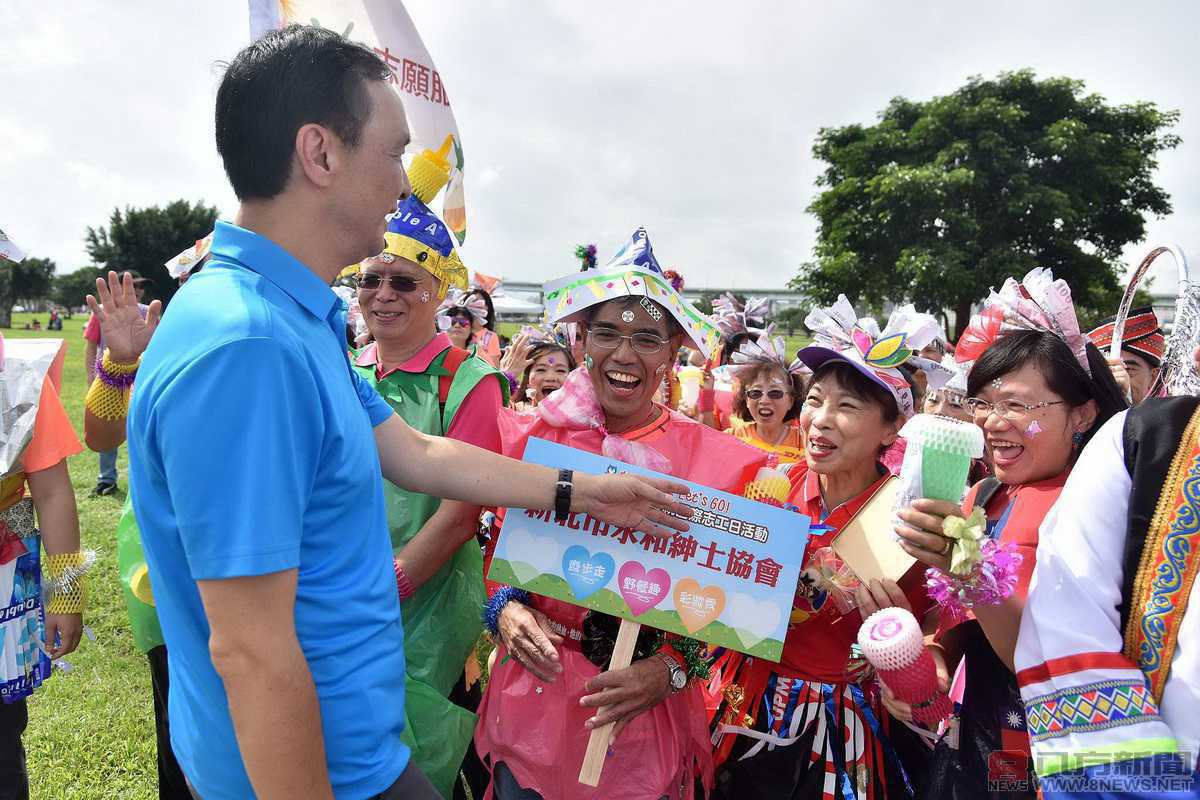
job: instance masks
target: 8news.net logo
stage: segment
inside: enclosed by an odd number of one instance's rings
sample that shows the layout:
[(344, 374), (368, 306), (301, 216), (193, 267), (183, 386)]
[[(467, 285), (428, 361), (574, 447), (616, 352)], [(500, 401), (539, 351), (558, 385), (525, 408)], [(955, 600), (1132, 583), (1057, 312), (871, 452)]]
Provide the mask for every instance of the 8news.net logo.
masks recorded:
[(987, 786), (989, 792), (1028, 792), (1033, 785), (1029, 754), (1018, 751), (996, 750), (988, 755)]

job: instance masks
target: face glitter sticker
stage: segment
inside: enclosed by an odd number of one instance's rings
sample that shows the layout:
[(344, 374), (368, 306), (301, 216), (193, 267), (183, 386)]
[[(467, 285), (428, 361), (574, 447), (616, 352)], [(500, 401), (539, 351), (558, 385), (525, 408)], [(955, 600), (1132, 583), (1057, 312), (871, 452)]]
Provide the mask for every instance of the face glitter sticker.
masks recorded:
[(1003, 379), (997, 378), (990, 382), (993, 389), (1000, 389), (1003, 385)]
[(394, 262), (396, 257), (392, 253), (383, 252), (378, 257), (381, 262), (385, 264), (390, 264)]
[(644, 296), (639, 303), (649, 316), (656, 321), (661, 321), (663, 317), (663, 313), (656, 304)]
[(1032, 420), (1027, 427), (1025, 431), (1026, 435), (1032, 438), (1043, 432), (1042, 428), (1037, 420)]
[(626, 323), (630, 323), (634, 322), (635, 316), (634, 311), (626, 309), (622, 314), (621, 319)]
[(429, 303), (431, 299), (431, 293), (427, 290), (421, 292), (420, 297), (420, 302), (425, 303)]

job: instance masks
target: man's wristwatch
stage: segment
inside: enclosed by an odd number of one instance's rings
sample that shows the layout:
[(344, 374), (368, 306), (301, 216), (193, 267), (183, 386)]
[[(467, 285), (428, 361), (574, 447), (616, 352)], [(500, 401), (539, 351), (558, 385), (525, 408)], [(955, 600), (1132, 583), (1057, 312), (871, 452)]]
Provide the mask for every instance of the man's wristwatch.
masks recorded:
[(686, 672), (678, 661), (673, 656), (660, 652), (655, 654), (667, 667), (669, 671), (669, 676), (670, 686), (673, 693), (683, 690), (686, 686), (688, 680)]
[(570, 512), (573, 489), (573, 470), (567, 469), (558, 469), (558, 479), (555, 486), (555, 496), (554, 507), (555, 519), (558, 523), (568, 519)]

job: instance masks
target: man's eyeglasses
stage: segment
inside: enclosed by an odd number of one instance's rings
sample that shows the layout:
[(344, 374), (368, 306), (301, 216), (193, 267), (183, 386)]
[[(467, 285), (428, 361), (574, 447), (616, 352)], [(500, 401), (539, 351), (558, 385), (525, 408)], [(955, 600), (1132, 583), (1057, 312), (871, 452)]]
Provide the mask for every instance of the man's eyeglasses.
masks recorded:
[(615, 349), (620, 346), (622, 340), (629, 340), (634, 351), (648, 356), (661, 352), (664, 347), (669, 344), (669, 340), (647, 333), (637, 333), (630, 335), (622, 335), (610, 328), (589, 328), (588, 333), (588, 340), (596, 346), (603, 349)]
[(402, 275), (392, 275), (384, 276), (373, 273), (360, 273), (355, 279), (359, 288), (366, 291), (374, 291), (380, 288), (385, 278), (390, 288), (397, 293), (410, 293), (416, 290), (418, 283), (413, 277)]
[(1065, 403), (1065, 400), (1049, 401), (1043, 401), (1031, 405), (1012, 399), (999, 401), (994, 403), (975, 397), (964, 400), (963, 405), (973, 416), (977, 420), (984, 420), (993, 413), (1006, 420), (1015, 421), (1028, 419), (1035, 412), (1048, 407)]
[(758, 401), (765, 395), (771, 400), (777, 401), (783, 399), (787, 393), (781, 389), (771, 389), (766, 391), (759, 389), (751, 389), (744, 392), (747, 399)]

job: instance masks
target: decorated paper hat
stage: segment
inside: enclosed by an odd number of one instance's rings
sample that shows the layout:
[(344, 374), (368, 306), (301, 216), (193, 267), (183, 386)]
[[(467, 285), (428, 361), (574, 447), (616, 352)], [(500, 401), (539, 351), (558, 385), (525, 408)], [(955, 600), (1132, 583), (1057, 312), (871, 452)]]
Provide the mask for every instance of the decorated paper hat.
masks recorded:
[(972, 317), (955, 348), (955, 360), (968, 372), (976, 361), (992, 344), (1010, 333), (1026, 330), (1050, 333), (1066, 343), (1085, 372), (1091, 376), (1086, 350), (1087, 340), (1080, 331), (1069, 286), (1061, 279), (1055, 279), (1050, 269), (1034, 268), (1021, 282), (1010, 276), (999, 291), (991, 291), (980, 312)]
[[(1144, 358), (1154, 367), (1159, 367), (1165, 350), (1165, 339), (1154, 310), (1150, 306), (1131, 310), (1127, 318), (1121, 344), (1122, 349), (1133, 351)], [(1110, 317), (1102, 322), (1094, 329), (1088, 332), (1087, 337), (1100, 349), (1106, 352), (1111, 345), (1114, 332), (1115, 317)]]
[(774, 325), (768, 325), (757, 339), (748, 339), (741, 344), (737, 351), (731, 355), (730, 363), (734, 365), (734, 374), (740, 379), (762, 365), (777, 367), (789, 375), (796, 376), (812, 373), (810, 369), (798, 358), (789, 360), (784, 336), (774, 336)]
[(916, 411), (911, 385), (899, 367), (905, 364), (924, 371), (932, 388), (939, 388), (951, 379), (952, 373), (940, 364), (915, 355), (936, 337), (941, 326), (931, 315), (917, 312), (912, 304), (898, 307), (891, 315), (885, 328), (881, 331), (876, 321), (870, 317), (858, 318), (853, 307), (845, 295), (839, 295), (838, 301), (831, 307), (812, 311), (805, 319), (805, 325), (814, 333), (814, 345), (801, 349), (797, 355), (800, 361), (815, 371), (828, 362), (839, 361), (847, 363), (893, 396), (903, 418), (911, 417)]
[(638, 228), (629, 241), (604, 267), (577, 272), (547, 283), (543, 286), (546, 321), (551, 323), (566, 322), (581, 322), (587, 309), (607, 301), (627, 297), (644, 297), (665, 309), (679, 325), (685, 335), (706, 358), (720, 341), (720, 331), (712, 321), (679, 295), (657, 262), (645, 229)]
[(749, 298), (744, 304), (731, 293), (727, 292), (713, 300), (713, 320), (726, 338), (731, 338), (742, 332), (755, 336), (762, 333), (766, 326), (766, 321), (770, 308), (770, 301), (766, 298)]
[(408, 259), (428, 271), (441, 282), (439, 298), (443, 298), (450, 287), (461, 289), (467, 288), (467, 270), (455, 251), (451, 234), (445, 224), (416, 196), (412, 195), (399, 204), (396, 211), (390, 218), (385, 236), (386, 246), (383, 255)]

